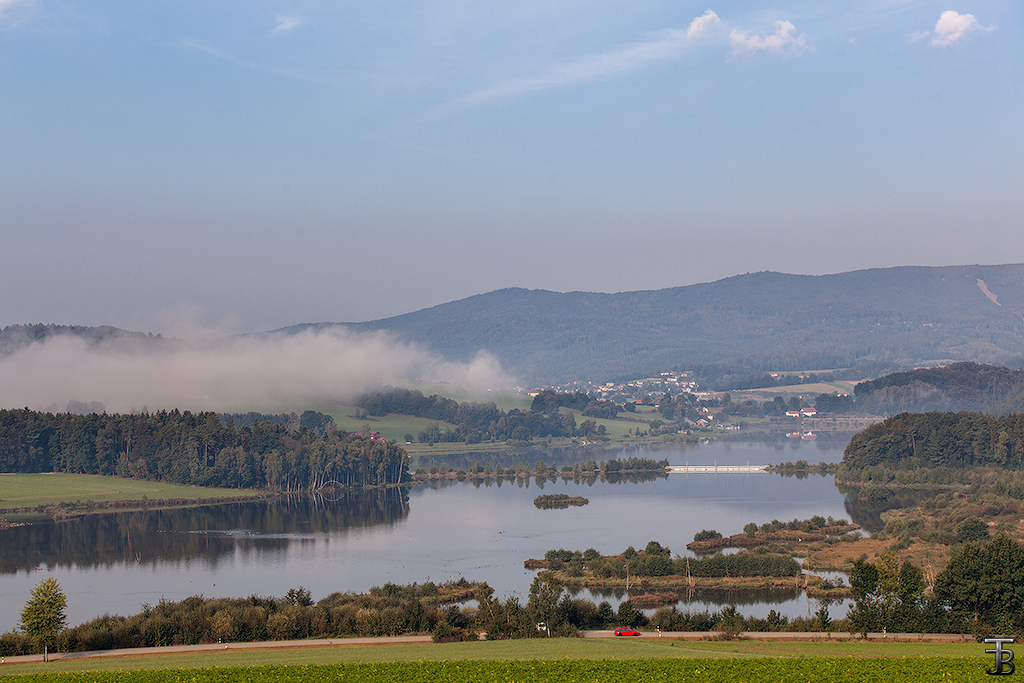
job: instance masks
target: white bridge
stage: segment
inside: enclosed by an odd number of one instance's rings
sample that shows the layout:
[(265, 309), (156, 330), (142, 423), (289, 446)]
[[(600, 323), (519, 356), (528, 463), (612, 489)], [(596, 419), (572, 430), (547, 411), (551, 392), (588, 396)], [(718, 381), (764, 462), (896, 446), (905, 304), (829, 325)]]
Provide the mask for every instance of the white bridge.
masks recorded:
[(716, 464), (708, 466), (709, 465), (692, 466), (688, 465), (682, 466), (669, 466), (668, 471), (672, 473), (745, 473), (765, 472), (767, 466), (763, 465), (719, 465)]

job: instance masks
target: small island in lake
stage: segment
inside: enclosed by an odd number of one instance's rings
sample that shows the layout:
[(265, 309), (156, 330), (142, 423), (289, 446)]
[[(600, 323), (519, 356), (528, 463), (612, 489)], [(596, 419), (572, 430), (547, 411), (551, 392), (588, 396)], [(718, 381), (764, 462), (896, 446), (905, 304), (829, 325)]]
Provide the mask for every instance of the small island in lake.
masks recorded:
[(589, 499), (581, 496), (570, 496), (567, 494), (544, 494), (537, 496), (534, 500), (534, 504), (537, 508), (546, 509), (564, 509), (570, 506), (583, 506), (589, 504)]

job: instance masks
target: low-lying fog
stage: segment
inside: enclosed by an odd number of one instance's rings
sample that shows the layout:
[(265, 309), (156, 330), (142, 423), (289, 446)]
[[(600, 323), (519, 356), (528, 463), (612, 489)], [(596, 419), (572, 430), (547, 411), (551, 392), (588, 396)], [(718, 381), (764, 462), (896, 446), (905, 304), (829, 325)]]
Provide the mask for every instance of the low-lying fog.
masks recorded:
[(265, 335), (195, 343), (140, 345), (115, 341), (93, 344), (73, 335), (60, 335), (28, 346), (0, 359), (0, 407), (65, 411), (69, 401), (101, 403), (108, 413), (121, 413), (144, 408), (231, 411), (277, 411), (286, 406), (302, 406), (325, 402), (341, 402), (380, 385), (402, 386), (412, 380), (442, 382), (484, 389), (510, 387), (512, 382), (492, 355), (482, 351), (469, 363), (450, 363), (416, 346), (399, 342), (381, 333), (359, 334), (332, 331)]

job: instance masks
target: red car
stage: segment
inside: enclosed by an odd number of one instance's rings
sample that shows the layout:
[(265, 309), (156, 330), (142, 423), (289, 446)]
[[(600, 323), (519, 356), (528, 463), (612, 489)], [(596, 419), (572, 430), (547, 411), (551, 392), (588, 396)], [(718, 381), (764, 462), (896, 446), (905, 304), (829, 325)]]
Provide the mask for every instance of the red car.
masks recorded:
[(614, 631), (614, 636), (640, 636), (641, 634), (638, 630), (630, 628), (619, 628)]

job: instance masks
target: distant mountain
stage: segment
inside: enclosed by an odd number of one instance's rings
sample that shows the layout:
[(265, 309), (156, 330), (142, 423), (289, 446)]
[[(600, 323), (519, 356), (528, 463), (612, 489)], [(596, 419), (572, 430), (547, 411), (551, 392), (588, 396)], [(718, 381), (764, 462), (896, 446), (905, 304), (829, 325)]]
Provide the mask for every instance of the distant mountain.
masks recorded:
[(862, 363), (904, 368), (939, 360), (1008, 364), (1024, 360), (1024, 264), (991, 266), (905, 267), (866, 270), (820, 276), (759, 272), (692, 286), (612, 294), (515, 289), (500, 290), (390, 318), (362, 323), (317, 323), (284, 328), (286, 332), (342, 326), (353, 331), (382, 330), (423, 345), (451, 360), (467, 360), (482, 349), (491, 352), (524, 383), (547, 383), (576, 379), (605, 380), (703, 364), (729, 364), (761, 370), (808, 370), (851, 367)]

